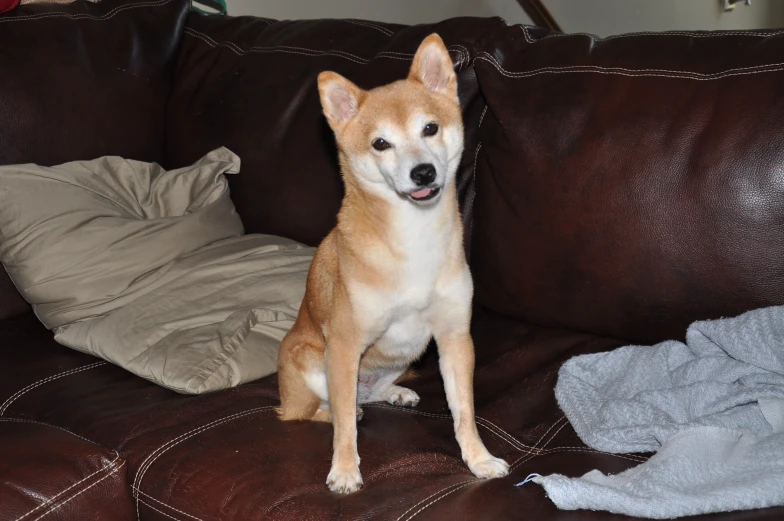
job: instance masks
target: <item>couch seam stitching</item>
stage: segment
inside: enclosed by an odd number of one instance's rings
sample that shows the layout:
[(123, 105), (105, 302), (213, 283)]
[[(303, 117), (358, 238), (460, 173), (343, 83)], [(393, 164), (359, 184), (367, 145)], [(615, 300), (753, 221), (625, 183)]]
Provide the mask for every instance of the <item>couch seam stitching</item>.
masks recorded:
[(353, 19), (343, 19), (344, 22), (360, 26), (371, 28), (383, 33), (384, 34), (389, 37), (393, 36), (394, 32), (390, 30), (370, 22)]
[[(522, 456), (517, 460), (510, 465), (510, 472), (516, 468), (519, 465), (537, 456), (541, 455), (549, 443), (551, 443), (564, 427), (570, 424), (567, 419), (545, 442), (542, 443), (542, 447), (535, 452), (529, 452), (528, 457)], [(537, 444), (543, 440), (547, 433), (544, 434)], [(566, 417), (564, 416), (555, 423), (557, 423), (563, 420)], [(551, 427), (547, 432), (553, 429)]]
[(142, 500), (138, 500), (140, 503), (157, 512), (167, 517), (176, 521), (181, 521), (181, 520), (173, 516), (162, 511), (146, 502)]
[[(515, 449), (529, 451), (536, 448), (524, 444), (506, 431), (483, 417), (477, 415), (475, 418), (477, 424), (482, 426), (501, 440), (505, 441)], [(382, 408), (404, 412), (411, 414), (448, 420), (453, 418), (449, 415), (432, 413), (421, 411), (415, 409), (398, 407), (387, 405), (383, 403), (369, 403), (363, 405), (366, 407)]]
[(99, 361), (94, 363), (85, 365), (44, 378), (32, 383), (16, 392), (16, 393), (7, 399), (0, 407), (0, 417), (2, 417), (7, 409), (18, 399), (25, 394), (39, 386), (54, 380), (83, 371), (108, 364), (106, 361)]
[[(466, 485), (474, 480), (464, 480), (459, 482), (451, 484), (435, 492), (429, 496), (421, 500), (412, 506), (407, 510), (400, 515), (395, 521), (400, 521), (415, 508), (421, 505), (432, 498), (440, 494), (449, 489)], [(410, 521), (411, 517), (408, 518)]]
[(53, 508), (42, 514), (33, 521), (37, 521), (50, 514), (56, 511), (63, 506), (83, 493), (87, 491), (113, 475), (123, 467), (127, 463), (124, 461), (118, 465), (104, 476), (97, 480), (93, 483), (87, 487), (74, 494), (70, 497), (62, 502), (58, 504)]
[[(172, 506), (132, 486), (133, 489), (147, 498), (173, 510), (190, 518), (199, 521), (203, 521), (197, 517), (187, 513)], [(155, 509), (155, 508), (148, 504), (146, 505), (149, 507)]]
[[(61, 496), (96, 475), (114, 466), (120, 457), (118, 452), (114, 451), (115, 455), (115, 458), (105, 465), (92, 473), (66, 488), (34, 508), (16, 519), (15, 521), (20, 521), (30, 515), (42, 508), (46, 508), (59, 505), (65, 503), (54, 503)], [(49, 514), (48, 510), (44, 515)], [(44, 516), (39, 516), (39, 518)]]
[[(301, 55), (310, 57), (327, 56), (339, 57), (361, 65), (367, 65), (375, 58), (382, 58), (406, 60), (415, 55), (388, 51), (381, 51), (371, 58), (366, 58), (340, 50), (321, 50), (295, 46), (286, 46), (254, 47), (243, 48), (231, 41), (223, 41), (219, 42), (207, 35), (187, 26), (182, 33), (201, 40), (212, 48), (225, 47), (240, 56), (250, 53), (272, 53), (277, 52)], [(453, 50), (462, 56), (468, 52), (466, 60), (461, 59), (461, 64), (458, 68), (458, 72), (463, 70), (469, 64), (470, 54), (464, 46), (457, 44), (449, 46), (448, 50)]]
[(83, 440), (100, 447), (103, 448), (101, 444), (82, 436), (67, 429), (59, 426), (43, 422), (21, 418), (1, 417), (0, 422), (13, 422), (26, 423), (44, 426), (54, 428), (60, 430)]
[(483, 52), (473, 60), (482, 60), (491, 64), (500, 74), (513, 79), (522, 79), (544, 74), (589, 73), (634, 77), (662, 77), (700, 81), (711, 81), (731, 77), (781, 71), (784, 67), (784, 62), (755, 66), (729, 69), (716, 73), (700, 73), (688, 71), (679, 71), (664, 69), (638, 69), (612, 68), (590, 65), (581, 65), (558, 67), (543, 67), (523, 72), (513, 72), (505, 70), (489, 53)]
[(720, 38), (726, 36), (743, 36), (766, 37), (778, 35), (784, 33), (784, 31), (775, 31), (768, 33), (764, 33), (749, 31), (713, 31), (712, 35), (710, 30), (706, 34), (690, 31), (669, 31), (655, 32), (647, 31), (630, 33), (605, 37), (583, 32), (575, 33), (553, 33), (535, 40), (529, 35), (528, 26), (520, 24), (520, 26), (524, 33), (527, 42), (533, 44), (542, 40), (555, 37), (578, 36), (584, 36), (588, 37), (593, 41), (599, 41), (628, 38), (644, 36), (687, 36), (697, 38)]
[(129, 5), (121, 5), (102, 15), (79, 14), (73, 15), (62, 12), (53, 12), (34, 15), (21, 16), (12, 18), (0, 18), (0, 23), (7, 22), (13, 22), (33, 20), (53, 18), (64, 18), (78, 20), (83, 19), (97, 21), (105, 21), (111, 19), (122, 11), (138, 8), (149, 7), (160, 7), (172, 2), (174, 0), (160, 0), (156, 2), (141, 2)]
[[(415, 415), (419, 415), (433, 418), (450, 420), (453, 417), (443, 414), (437, 414), (420, 411), (414, 409), (390, 406), (382, 403), (376, 404), (364, 404), (365, 407), (370, 407), (381, 408), (400, 411)], [(512, 442), (516, 440), (501, 429), (497, 427), (502, 433), (497, 432), (490, 426), (486, 424), (484, 418), (475, 415), (476, 423), (482, 426), (497, 437), (511, 445), (514, 449), (519, 450), (519, 448)]]
[[(255, 413), (274, 409), (274, 406), (266, 406), (242, 411), (213, 421), (200, 427), (191, 430), (165, 443), (152, 452), (147, 457), (140, 465), (131, 487), (139, 492), (141, 489), (143, 478), (146, 472), (161, 455), (176, 445), (192, 437), (212, 428), (223, 424), (238, 418), (248, 416)], [(136, 494), (137, 520), (141, 519), (139, 513), (139, 493)]]
[(420, 513), (434, 504), (451, 494), (465, 487), (474, 481), (468, 481), (457, 487), (434, 499), (429, 503), (423, 506), (415, 512), (409, 517), (405, 521), (410, 521)]

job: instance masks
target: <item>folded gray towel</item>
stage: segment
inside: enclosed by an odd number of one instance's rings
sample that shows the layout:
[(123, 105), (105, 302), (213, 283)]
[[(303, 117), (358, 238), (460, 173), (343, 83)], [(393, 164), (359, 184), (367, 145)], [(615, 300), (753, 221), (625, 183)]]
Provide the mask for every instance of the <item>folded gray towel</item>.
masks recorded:
[(562, 366), (556, 388), (557, 401), (583, 441), (592, 448), (608, 452), (658, 452), (649, 461), (613, 477), (594, 471), (576, 479), (555, 475), (534, 478), (559, 508), (600, 510), (658, 519), (716, 512), (784, 505), (784, 305), (752, 311), (735, 318), (693, 323), (687, 332), (687, 344), (671, 341), (651, 347), (631, 346), (604, 353), (575, 357)]

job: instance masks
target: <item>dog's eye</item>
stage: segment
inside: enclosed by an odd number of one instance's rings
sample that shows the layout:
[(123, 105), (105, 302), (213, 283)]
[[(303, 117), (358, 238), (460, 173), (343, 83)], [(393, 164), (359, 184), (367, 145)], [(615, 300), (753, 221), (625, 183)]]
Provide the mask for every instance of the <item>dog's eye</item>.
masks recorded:
[(424, 127), (423, 132), (423, 136), (427, 137), (435, 135), (438, 132), (439, 128), (438, 124), (434, 123), (429, 123)]
[(377, 138), (379, 139), (374, 140), (372, 144), (373, 148), (378, 151), (383, 151), (387, 149), (391, 148), (391, 144), (381, 138)]

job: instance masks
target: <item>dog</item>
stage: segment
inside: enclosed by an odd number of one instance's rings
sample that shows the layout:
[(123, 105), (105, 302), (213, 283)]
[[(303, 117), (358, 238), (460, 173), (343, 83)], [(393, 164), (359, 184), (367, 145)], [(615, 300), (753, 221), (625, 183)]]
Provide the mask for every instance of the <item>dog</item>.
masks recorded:
[(359, 404), (382, 400), (403, 407), (416, 407), (420, 397), (412, 390), (396, 385), (412, 363), (421, 357), (432, 337), (436, 340), (442, 377), (461, 455), (473, 474), (482, 479), (506, 476), (509, 464), (491, 455), (480, 439), (475, 421), (473, 397), (474, 347), (469, 330), (473, 284), (465, 257), (455, 178), (463, 150), (463, 126), (452, 62), (441, 38), (436, 33), (424, 39), (415, 55), (407, 78), (367, 91), (334, 72), (322, 72), (317, 79), (322, 110), (336, 138), (345, 193), (335, 227), (318, 246), (308, 276), (305, 295), (295, 323), (281, 343), (278, 363), (280, 396), (279, 419), (333, 422), (333, 458), (326, 485), (334, 492), (353, 493), (363, 486), (357, 448), (357, 421), (362, 414)]

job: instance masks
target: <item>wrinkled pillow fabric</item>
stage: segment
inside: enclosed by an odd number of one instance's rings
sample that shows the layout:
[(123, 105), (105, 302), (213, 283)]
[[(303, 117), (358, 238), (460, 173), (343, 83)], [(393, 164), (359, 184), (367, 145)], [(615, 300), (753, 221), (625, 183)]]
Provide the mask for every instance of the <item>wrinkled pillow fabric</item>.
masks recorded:
[(136, 298), (168, 270), (177, 258), (219, 240), (243, 235), (243, 227), (231, 201), (224, 173), (237, 173), (240, 166), (239, 159), (225, 148), (209, 154), (190, 167), (166, 172), (158, 165), (110, 157), (49, 167), (30, 165), (0, 167), (0, 258), (20, 293), (33, 307), (40, 320), (49, 328), (99, 316), (118, 308)]
[(262, 377), (275, 371), (278, 344), (295, 319), (303, 295), (307, 272), (314, 250), (284, 238), (262, 235), (243, 235), (243, 227), (231, 201), (225, 174), (237, 174), (241, 160), (226, 148), (214, 150), (190, 167), (167, 171), (154, 164), (109, 157), (51, 167), (24, 165), (0, 167), (0, 258), (16, 286), (60, 344), (99, 356), (165, 387), (184, 393), (200, 393), (220, 389)]

